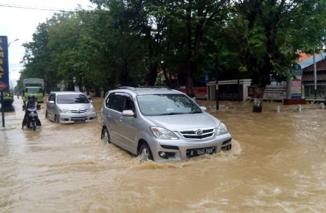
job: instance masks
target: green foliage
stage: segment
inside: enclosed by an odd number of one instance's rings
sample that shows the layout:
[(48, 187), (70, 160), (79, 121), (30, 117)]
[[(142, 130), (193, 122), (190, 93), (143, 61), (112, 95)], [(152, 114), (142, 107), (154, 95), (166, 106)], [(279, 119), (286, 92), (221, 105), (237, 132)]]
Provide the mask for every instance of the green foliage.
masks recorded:
[[(273, 0), (247, 0), (236, 3), (232, 21), (230, 25), (236, 33), (233, 39), (236, 43), (240, 38), (242, 42), (238, 44), (241, 54), (239, 58), (242, 64), (250, 74), (254, 84), (264, 87), (269, 83), (270, 75), (283, 80), (287, 78), (290, 67), (296, 61), (298, 52), (303, 51), (307, 52), (312, 49), (317, 49), (322, 47), (322, 37), (325, 36), (325, 21), (326, 9), (324, 0), (281, 0), (277, 1)], [(241, 22), (242, 27), (238, 27)]]
[(26, 53), (24, 58), (25, 68), (20, 78), (31, 77), (37, 77), (45, 79), (48, 91), (56, 89), (58, 83), (62, 82), (66, 84), (67, 89), (72, 89), (75, 83), (82, 88), (100, 90), (105, 90), (121, 85), (155, 84), (159, 70), (166, 81), (162, 82), (170, 86), (177, 86), (173, 78), (178, 77), (178, 83), (186, 86), (191, 89), (193, 85), (203, 84), (203, 73), (208, 72), (211, 79), (251, 77), (254, 83), (263, 87), (269, 83), (270, 75), (282, 79), (286, 79), (289, 69), (295, 61), (300, 51), (311, 52), (322, 48), (326, 33), (326, 5), (324, 0), (241, 0), (236, 1), (222, 0), (193, 0), (187, 1), (179, 0), (175, 1), (169, 0), (90, 0), (98, 6), (96, 10), (57, 14), (44, 23), (40, 24), (33, 36), (33, 41), (25, 44)]

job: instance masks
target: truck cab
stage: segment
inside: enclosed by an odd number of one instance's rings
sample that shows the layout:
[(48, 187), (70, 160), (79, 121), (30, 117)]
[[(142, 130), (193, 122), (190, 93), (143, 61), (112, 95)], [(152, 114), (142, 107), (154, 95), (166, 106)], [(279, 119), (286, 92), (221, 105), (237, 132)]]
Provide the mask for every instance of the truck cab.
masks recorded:
[(23, 95), (23, 100), (26, 101), (29, 96), (35, 96), (37, 100), (38, 103), (43, 103), (44, 95), (44, 81), (43, 79), (35, 78), (30, 78), (28, 79), (24, 79), (23, 82), (23, 88), (24, 86)]

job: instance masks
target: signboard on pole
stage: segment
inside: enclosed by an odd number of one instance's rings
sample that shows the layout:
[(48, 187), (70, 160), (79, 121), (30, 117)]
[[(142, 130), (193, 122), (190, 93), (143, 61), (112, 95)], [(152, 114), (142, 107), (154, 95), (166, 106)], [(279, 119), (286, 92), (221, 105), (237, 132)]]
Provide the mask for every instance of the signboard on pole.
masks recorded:
[(9, 74), (8, 55), (8, 41), (7, 36), (0, 36), (0, 87), (4, 87), (5, 84), (6, 86), (7, 87), (3, 88), (6, 92), (7, 91), (10, 89), (8, 88), (9, 82)]
[(9, 74), (8, 55), (8, 41), (7, 36), (0, 36), (0, 81), (1, 103), (1, 107), (2, 123), (2, 127), (5, 127), (5, 122), (4, 107), (5, 109), (4, 102), (4, 91), (9, 91), (8, 84), (9, 86)]
[(7, 88), (7, 86), (4, 82), (0, 82), (0, 90), (3, 90)]

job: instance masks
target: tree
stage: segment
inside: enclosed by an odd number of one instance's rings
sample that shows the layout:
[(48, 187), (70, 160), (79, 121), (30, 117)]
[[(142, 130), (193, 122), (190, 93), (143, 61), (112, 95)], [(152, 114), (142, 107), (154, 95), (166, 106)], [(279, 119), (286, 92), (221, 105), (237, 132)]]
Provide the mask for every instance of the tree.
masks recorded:
[(233, 18), (234, 41), (238, 43), (239, 47), (239, 58), (244, 67), (251, 75), (255, 89), (255, 102), (253, 111), (261, 112), (262, 106), (261, 105), (265, 87), (270, 83), (270, 76), (283, 77), (287, 77), (290, 66), (295, 62), (299, 50), (306, 50), (312, 47), (321, 45), (321, 37), (325, 32), (325, 22), (320, 20), (324, 20), (325, 12), (325, 1), (315, 0), (310, 1), (304, 0), (244, 0), (235, 2), (235, 12)]
[(173, 29), (181, 29), (176, 38), (172, 36), (171, 43), (177, 39), (179, 45), (175, 46), (177, 51), (179, 50), (179, 56), (184, 56), (184, 67), (179, 76), (184, 76), (185, 78), (186, 90), (189, 95), (194, 95), (193, 87), (194, 85), (194, 76), (196, 76), (201, 63), (200, 58), (201, 52), (205, 52), (203, 49), (203, 44), (209, 28), (216, 22), (221, 23), (225, 20), (227, 13), (227, 8), (229, 5), (229, 1), (225, 0), (215, 1), (217, 0), (192, 0), (186, 1), (182, 0), (174, 1), (169, 0), (165, 1), (160, 1), (160, 4), (158, 8), (162, 13), (168, 17), (168, 28)]
[[(91, 0), (97, 5), (97, 9), (89, 11), (81, 11), (57, 14), (44, 23), (40, 24), (33, 36), (33, 41), (26, 44), (25, 69), (22, 76), (44, 78), (49, 90), (54, 89), (59, 82), (64, 81), (72, 90), (75, 77), (80, 88), (97, 91), (106, 90), (122, 85), (132, 85), (145, 84), (151, 86), (155, 84), (158, 71), (162, 72), (166, 80), (165, 84), (174, 88), (177, 84), (186, 85), (188, 94), (193, 96), (193, 85), (201, 84), (204, 73), (208, 72), (217, 79), (221, 77), (239, 77), (249, 75), (256, 86), (255, 95), (257, 105), (261, 103), (265, 87), (269, 84), (271, 76), (280, 79), (286, 79), (289, 69), (294, 62), (299, 51), (310, 51), (320, 48), (325, 37), (325, 0), (239, 0), (235, 1), (225, 0), (136, 0)], [(174, 76), (178, 78), (178, 83), (173, 80)], [(261, 107), (255, 108), (259, 112)]]
[(56, 74), (55, 70), (50, 69), (52, 63), (48, 59), (50, 58), (51, 52), (48, 48), (47, 45), (49, 35), (48, 32), (48, 25), (45, 23), (38, 25), (37, 31), (33, 35), (33, 42), (25, 44), (24, 43), (25, 51), (24, 61), (25, 65), (25, 69), (22, 71), (21, 78), (30, 77), (36, 77), (43, 78), (49, 90), (53, 89), (55, 86), (54, 84), (56, 80)]
[(65, 13), (63, 14), (58, 14), (54, 16), (45, 23), (40, 24), (33, 36), (33, 41), (25, 44), (25, 57), (24, 55), (25, 69), (23, 72), (23, 77), (38, 77), (44, 79), (48, 92), (51, 90), (56, 89), (58, 83), (63, 80), (69, 83), (68, 87), (72, 90), (72, 82), (73, 76), (77, 76), (79, 71), (78, 69), (79, 55), (77, 50), (79, 30), (79, 20), (75, 13)]

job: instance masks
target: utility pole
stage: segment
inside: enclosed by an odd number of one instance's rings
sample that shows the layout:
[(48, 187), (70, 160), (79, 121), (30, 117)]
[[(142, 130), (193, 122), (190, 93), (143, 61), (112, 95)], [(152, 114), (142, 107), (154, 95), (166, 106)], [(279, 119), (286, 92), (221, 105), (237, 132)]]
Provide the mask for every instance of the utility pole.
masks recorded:
[(219, 89), (218, 80), (216, 80), (215, 91), (215, 98), (216, 106), (216, 110), (219, 110)]
[(314, 96), (316, 102), (317, 96), (317, 68), (315, 56), (315, 50), (313, 54), (313, 58), (314, 70), (313, 69), (314, 77)]
[(1, 94), (1, 107), (2, 121), (2, 127), (5, 127), (5, 121), (4, 106), (4, 94), (3, 89), (0, 89), (1, 90), (0, 94), (1, 92), (0, 96)]

